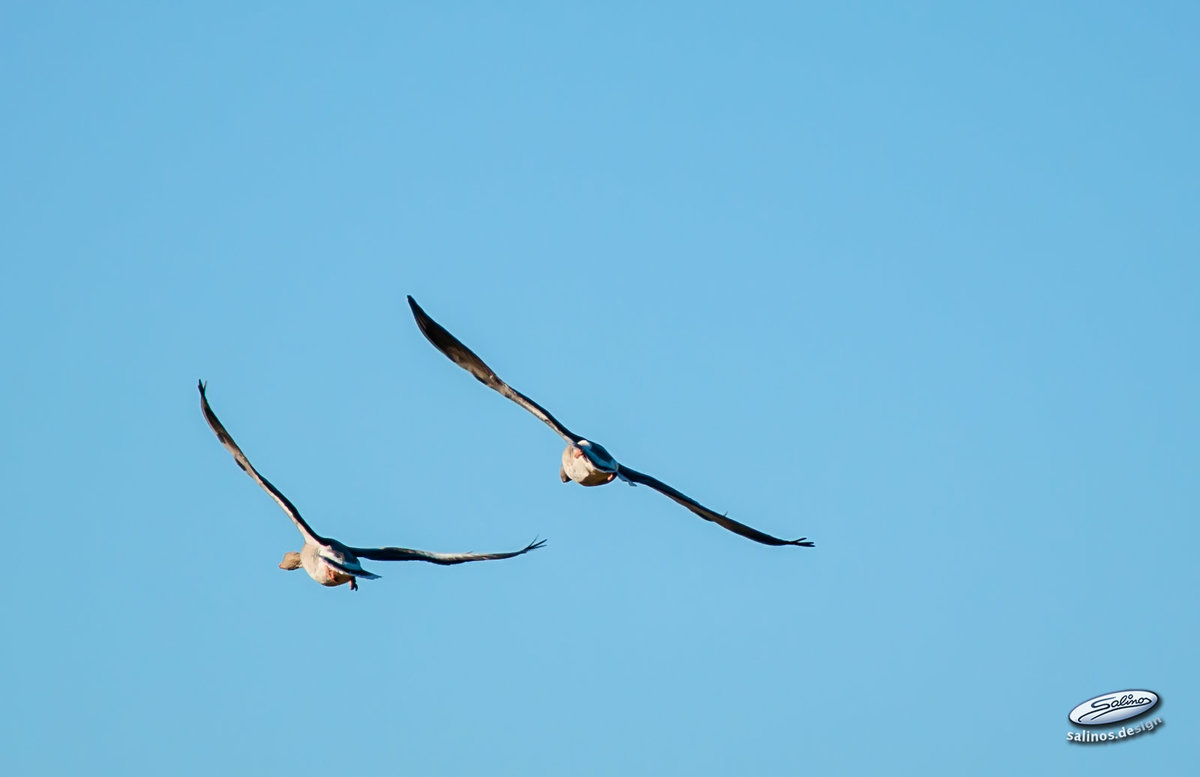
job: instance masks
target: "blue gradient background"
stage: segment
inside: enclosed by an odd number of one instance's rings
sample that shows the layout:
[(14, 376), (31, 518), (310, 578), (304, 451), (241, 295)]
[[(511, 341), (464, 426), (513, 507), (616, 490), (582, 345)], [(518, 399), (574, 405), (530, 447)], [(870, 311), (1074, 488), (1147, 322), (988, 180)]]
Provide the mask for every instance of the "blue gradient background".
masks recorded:
[[(0, 228), (5, 571), (0, 754), (6, 774), (500, 774), (1181, 773), (1196, 763), (1198, 432), (1200, 11), (1191, 3), (795, 4), (355, 3), (161, 4), (14, 2), (0, 8)], [(716, 528), (645, 488), (560, 486), (557, 438), (518, 408), (480, 386), (425, 343), (403, 303), (409, 292), (506, 378), (623, 460), (764, 531), (815, 539), (816, 550), (764, 548)], [(375, 563), (382, 577), (354, 595), (275, 568), (299, 535), (218, 445), (199, 413), (195, 379), (203, 377), (215, 409), (254, 462), (324, 532), (358, 545), (396, 544), (440, 550), (506, 550), (548, 536), (547, 548), (516, 560), (452, 568)], [(1068, 745), (1066, 713), (1084, 698), (1130, 686), (1162, 693), (1162, 729), (1116, 746)]]

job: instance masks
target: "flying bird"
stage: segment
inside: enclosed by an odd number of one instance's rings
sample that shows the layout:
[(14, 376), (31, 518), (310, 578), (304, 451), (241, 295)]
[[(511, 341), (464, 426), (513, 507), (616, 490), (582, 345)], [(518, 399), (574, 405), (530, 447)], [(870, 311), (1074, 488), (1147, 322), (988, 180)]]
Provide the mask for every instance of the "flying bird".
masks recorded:
[(233, 455), (236, 464), (264, 489), (285, 512), (304, 538), (304, 544), (300, 552), (290, 551), (285, 554), (279, 568), (287, 570), (304, 569), (313, 580), (324, 586), (336, 586), (349, 583), (351, 590), (358, 590), (357, 578), (376, 579), (380, 577), (361, 567), (360, 558), (382, 561), (424, 561), (442, 565), (511, 558), (542, 547), (546, 541), (535, 541), (519, 551), (481, 554), (473, 553), (440, 553), (396, 547), (370, 548), (349, 547), (336, 540), (316, 534), (289, 499), (254, 468), (212, 410), (206, 397), (206, 383), (201, 381), (198, 385), (202, 410), (209, 425), (225, 448)]
[(600, 444), (581, 437), (568, 429), (543, 407), (506, 383), (472, 351), (428, 315), (412, 297), (407, 296), (408, 302), (418, 326), (427, 339), (441, 352), (485, 385), (518, 404), (548, 426), (566, 442), (559, 475), (562, 482), (573, 481), (583, 486), (597, 486), (607, 484), (618, 478), (632, 485), (641, 484), (656, 490), (703, 518), (751, 540), (771, 546), (793, 545), (813, 548), (814, 544), (805, 538), (786, 540), (767, 534), (707, 508), (679, 491), (648, 475), (621, 464)]

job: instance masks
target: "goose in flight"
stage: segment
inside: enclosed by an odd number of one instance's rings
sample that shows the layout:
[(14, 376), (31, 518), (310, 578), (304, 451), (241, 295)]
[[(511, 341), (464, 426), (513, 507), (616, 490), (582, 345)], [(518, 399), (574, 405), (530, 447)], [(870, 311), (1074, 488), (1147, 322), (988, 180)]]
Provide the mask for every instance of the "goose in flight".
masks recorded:
[(481, 554), (473, 553), (440, 553), (396, 547), (372, 548), (349, 547), (334, 539), (323, 537), (315, 533), (288, 498), (254, 468), (212, 410), (206, 397), (206, 383), (200, 381), (198, 385), (202, 410), (209, 425), (225, 448), (233, 455), (236, 464), (270, 495), (289, 517), (304, 538), (304, 543), (300, 552), (290, 551), (285, 554), (279, 568), (287, 570), (304, 569), (313, 580), (324, 586), (337, 586), (349, 582), (351, 590), (358, 590), (357, 578), (374, 579), (380, 577), (364, 569), (360, 563), (360, 558), (382, 561), (423, 561), (444, 565), (511, 558), (542, 547), (545, 541), (535, 541), (519, 551)]
[(411, 295), (407, 299), (419, 329), (434, 347), (485, 385), (518, 404), (547, 425), (568, 444), (562, 455), (560, 479), (563, 483), (573, 481), (583, 486), (595, 486), (607, 484), (618, 478), (632, 485), (641, 484), (654, 489), (698, 515), (750, 540), (773, 546), (793, 545), (813, 548), (814, 544), (805, 538), (785, 540), (765, 533), (715, 512), (653, 477), (618, 463), (602, 445), (583, 438), (570, 431), (544, 408), (506, 383), (471, 350), (425, 313)]

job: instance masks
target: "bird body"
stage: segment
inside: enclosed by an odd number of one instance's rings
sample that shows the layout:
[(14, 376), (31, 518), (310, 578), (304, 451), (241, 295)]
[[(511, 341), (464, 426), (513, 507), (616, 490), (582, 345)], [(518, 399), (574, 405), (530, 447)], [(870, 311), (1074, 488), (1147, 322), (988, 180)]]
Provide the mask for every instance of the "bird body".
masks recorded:
[(562, 455), (562, 468), (560, 472), (560, 478), (564, 482), (573, 481), (582, 486), (595, 486), (607, 484), (616, 477), (619, 465), (606, 466), (607, 462), (602, 459), (596, 460), (588, 449), (582, 445), (589, 441), (581, 440), (579, 444), (568, 445)]
[[(305, 542), (299, 554), (300, 565), (311, 578), (321, 585), (330, 587), (350, 583), (357, 589), (356, 578), (375, 579), (380, 577), (363, 569), (357, 557), (338, 543), (323, 543)], [(281, 568), (288, 568), (285, 555), (285, 562), (280, 564)]]

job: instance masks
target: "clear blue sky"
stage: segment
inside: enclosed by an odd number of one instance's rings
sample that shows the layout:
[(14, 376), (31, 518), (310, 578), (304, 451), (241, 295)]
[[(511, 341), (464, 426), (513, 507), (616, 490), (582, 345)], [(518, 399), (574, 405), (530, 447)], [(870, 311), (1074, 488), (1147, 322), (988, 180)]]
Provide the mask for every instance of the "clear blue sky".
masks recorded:
[[(75, 4), (19, 2), (0, 9), (0, 228), (5, 569), (0, 746), (6, 774), (500, 774), (1181, 773), (1197, 762), (1197, 617), (1200, 259), (1200, 13), (1192, 3), (838, 4), (527, 4), (521, 11), (480, 3)], [(504, 376), (621, 459), (766, 532), (816, 539), (816, 550), (760, 547), (704, 522), (648, 489), (559, 484), (560, 441), (542, 425), (450, 364), (421, 338), (403, 302), (409, 292)], [(503, 550), (546, 536), (546, 549), (509, 561), (454, 567), (374, 563), (381, 580), (330, 590), (276, 566), (300, 535), (219, 446), (197, 409), (196, 378), (249, 457), (323, 532), (357, 545), (395, 544), (439, 550)], [(1131, 686), (1161, 693), (1163, 729), (1117, 746), (1067, 745), (1067, 711), (1093, 695)]]

